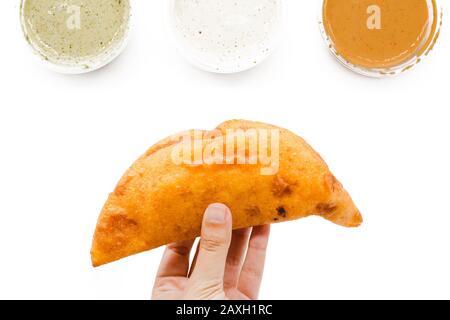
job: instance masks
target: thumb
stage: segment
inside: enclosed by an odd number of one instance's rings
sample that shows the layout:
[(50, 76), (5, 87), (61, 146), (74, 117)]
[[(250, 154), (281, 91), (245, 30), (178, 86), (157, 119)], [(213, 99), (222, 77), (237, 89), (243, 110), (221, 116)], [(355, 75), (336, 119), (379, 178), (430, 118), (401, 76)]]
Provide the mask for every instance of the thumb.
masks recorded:
[[(232, 219), (230, 210), (225, 205), (219, 204), (212, 204), (207, 209), (204, 215), (203, 220), (198, 255), (194, 269), (189, 280), (191, 289), (200, 289), (203, 295), (207, 295), (223, 291), (223, 280), (226, 260), (231, 240), (232, 232)], [(205, 290), (214, 292), (204, 292)]]

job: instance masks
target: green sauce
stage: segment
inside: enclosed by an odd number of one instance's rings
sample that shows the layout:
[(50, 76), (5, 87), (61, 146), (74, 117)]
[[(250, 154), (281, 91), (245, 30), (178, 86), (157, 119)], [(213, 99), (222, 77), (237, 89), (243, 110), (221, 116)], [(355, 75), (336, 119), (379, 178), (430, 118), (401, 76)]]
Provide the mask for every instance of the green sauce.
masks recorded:
[(94, 65), (100, 63), (98, 60), (104, 60), (111, 56), (122, 44), (127, 31), (130, 14), (130, 7), (129, 0), (22, 0), (21, 12), (22, 24), (25, 35), (32, 47), (45, 59), (56, 64), (78, 66), (88, 69)]

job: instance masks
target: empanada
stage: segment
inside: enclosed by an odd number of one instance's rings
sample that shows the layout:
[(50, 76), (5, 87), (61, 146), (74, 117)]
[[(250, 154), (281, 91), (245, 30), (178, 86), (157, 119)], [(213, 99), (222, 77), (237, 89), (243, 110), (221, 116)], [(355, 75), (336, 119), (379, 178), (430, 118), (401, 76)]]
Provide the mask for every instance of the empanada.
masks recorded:
[[(215, 131), (189, 131), (168, 138), (151, 147), (125, 174), (109, 197), (100, 215), (94, 237), (91, 253), (93, 266), (97, 266), (166, 244), (199, 237), (203, 213), (210, 203), (225, 203), (232, 211), (234, 229), (292, 220), (313, 215), (321, 216), (337, 224), (348, 227), (356, 227), (362, 223), (362, 218), (349, 195), (329, 170), (324, 161), (304, 140), (287, 130), (261, 123), (239, 120), (224, 122)], [(193, 152), (187, 156), (188, 151)]]

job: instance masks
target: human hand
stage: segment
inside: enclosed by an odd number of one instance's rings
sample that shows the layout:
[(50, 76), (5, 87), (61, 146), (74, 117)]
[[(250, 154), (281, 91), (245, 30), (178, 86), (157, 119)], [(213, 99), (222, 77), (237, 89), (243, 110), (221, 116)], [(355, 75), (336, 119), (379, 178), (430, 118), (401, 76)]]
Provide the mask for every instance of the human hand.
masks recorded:
[(257, 299), (262, 278), (270, 229), (269, 225), (232, 231), (232, 218), (230, 210), (222, 204), (212, 204), (207, 208), (203, 220), (200, 241), (191, 268), (189, 264), (189, 258), (194, 240), (181, 242), (168, 245), (164, 253), (157, 275), (153, 290), (152, 299), (161, 300), (218, 300), (225, 299), (238, 300)]

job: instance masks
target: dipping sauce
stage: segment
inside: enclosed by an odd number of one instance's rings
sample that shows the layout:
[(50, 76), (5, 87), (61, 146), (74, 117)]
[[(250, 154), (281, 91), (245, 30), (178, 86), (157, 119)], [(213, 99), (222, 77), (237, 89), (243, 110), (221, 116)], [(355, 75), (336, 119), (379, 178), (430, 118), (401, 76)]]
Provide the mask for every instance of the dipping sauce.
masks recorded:
[(21, 13), (23, 31), (28, 41), (35, 51), (46, 60), (58, 65), (74, 70), (78, 69), (88, 71), (101, 67), (118, 55), (128, 29), (128, 25), (130, 14), (130, 7), (129, 0), (22, 0)]
[(354, 66), (370, 69), (391, 69), (409, 63), (415, 64), (420, 57), (427, 49), (435, 39), (438, 27), (437, 7), (435, 0), (325, 0), (323, 6), (323, 25), (331, 47), (335, 54)]
[(171, 0), (172, 2), (170, 14), (178, 46), (184, 55), (197, 66), (208, 71), (220, 73), (230, 73), (242, 71), (253, 67), (268, 57), (275, 47), (275, 42), (280, 23), (281, 11), (281, 0)]

